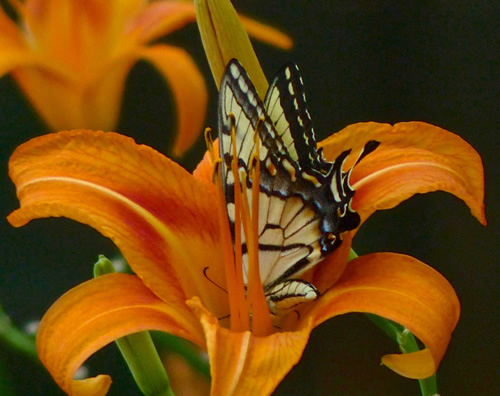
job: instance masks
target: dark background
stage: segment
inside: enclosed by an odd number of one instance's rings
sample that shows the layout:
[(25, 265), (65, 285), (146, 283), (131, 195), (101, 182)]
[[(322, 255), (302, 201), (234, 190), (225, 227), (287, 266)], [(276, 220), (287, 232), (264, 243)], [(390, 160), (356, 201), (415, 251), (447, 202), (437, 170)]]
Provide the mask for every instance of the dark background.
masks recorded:
[[(485, 229), (470, 215), (467, 207), (455, 197), (441, 192), (415, 197), (390, 211), (376, 213), (363, 227), (355, 241), (355, 250), (360, 254), (376, 251), (402, 252), (416, 257), (438, 269), (456, 289), (462, 304), (462, 316), (437, 376), (441, 395), (496, 395), (500, 390), (498, 383), (498, 278), (497, 263), (499, 174), (498, 85), (498, 39), (500, 11), (497, 1), (315, 1), (261, 1), (234, 1), (237, 10), (283, 29), (295, 39), (295, 48), (288, 53), (255, 42), (256, 52), (269, 79), (286, 60), (295, 60), (301, 68), (317, 135), (321, 139), (349, 124), (361, 121), (393, 122), (416, 120), (425, 121), (455, 132), (473, 145), (483, 158), (486, 182), (486, 212), (489, 224)], [(65, 219), (46, 219), (33, 222), (19, 229), (12, 228), (4, 217), (18, 206), (14, 188), (7, 176), (7, 160), (17, 145), (46, 131), (10, 78), (0, 79), (0, 192), (0, 303), (18, 326), (39, 317), (65, 291), (92, 276), (92, 266), (98, 254), (113, 255), (116, 251), (112, 243), (90, 228)], [(396, 351), (396, 346), (361, 315), (353, 314), (333, 319), (316, 329), (300, 363), (293, 369), (276, 391), (275, 395), (419, 395), (418, 383), (398, 376), (378, 364), (382, 355)], [(166, 87), (148, 64), (138, 64), (129, 76), (120, 125), (117, 130), (168, 154), (174, 120), (172, 102)], [(18, 395), (61, 394), (44, 371), (0, 345), (0, 365), (6, 367)], [(112, 396), (139, 394), (113, 344), (89, 361), (90, 374), (109, 373), (113, 376)], [(163, 40), (188, 49), (207, 78), (212, 100), (206, 125), (216, 128), (216, 93), (202, 49), (196, 26), (192, 25)], [(205, 144), (201, 140), (180, 162), (190, 171), (201, 158)]]

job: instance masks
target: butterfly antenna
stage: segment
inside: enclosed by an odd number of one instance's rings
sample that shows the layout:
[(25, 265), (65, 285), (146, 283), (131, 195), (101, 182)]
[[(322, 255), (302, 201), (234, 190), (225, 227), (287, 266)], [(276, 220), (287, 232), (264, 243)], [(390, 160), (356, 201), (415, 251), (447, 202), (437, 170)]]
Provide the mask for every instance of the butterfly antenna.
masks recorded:
[(203, 273), (206, 279), (221, 290), (227, 293), (227, 290), (222, 287), (215, 282), (207, 275), (207, 272), (209, 268), (208, 266), (203, 269)]

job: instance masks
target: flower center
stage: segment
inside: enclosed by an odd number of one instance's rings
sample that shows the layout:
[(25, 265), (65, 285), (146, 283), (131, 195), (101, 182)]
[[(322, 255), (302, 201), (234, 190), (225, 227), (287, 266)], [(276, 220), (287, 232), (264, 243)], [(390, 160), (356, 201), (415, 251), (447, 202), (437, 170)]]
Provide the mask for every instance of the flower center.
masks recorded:
[[(259, 242), (258, 238), (260, 175), (260, 155), (259, 151), (260, 141), (258, 133), (260, 122), (257, 123), (254, 133), (255, 149), (247, 170), (239, 166), (235, 140), (234, 116), (232, 116), (232, 156), (231, 169), (234, 176), (234, 234), (232, 239), (228, 218), (226, 202), (224, 196), (220, 171), (221, 158), (215, 155), (209, 134), (206, 132), (207, 146), (211, 155), (214, 166), (214, 177), (217, 193), (217, 205), (221, 228), (221, 236), (223, 243), (223, 253), (227, 287), (229, 297), (231, 330), (242, 331), (251, 330), (256, 336), (264, 336), (272, 333), (273, 329), (272, 321), (266, 299), (260, 276), (259, 265)], [(248, 264), (247, 285), (245, 286), (243, 274), (242, 234), (245, 239), (247, 248)], [(252, 187), (249, 195), (247, 187), (250, 183)], [(234, 237), (234, 246), (232, 242)]]

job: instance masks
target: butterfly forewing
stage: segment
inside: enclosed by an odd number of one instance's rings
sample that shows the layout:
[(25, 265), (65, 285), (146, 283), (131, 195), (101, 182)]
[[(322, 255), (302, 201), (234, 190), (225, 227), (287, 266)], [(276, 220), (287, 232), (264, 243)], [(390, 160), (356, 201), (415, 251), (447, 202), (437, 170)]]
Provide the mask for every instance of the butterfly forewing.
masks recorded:
[(320, 154), (317, 150), (314, 130), (311, 117), (306, 100), (305, 91), (302, 78), (296, 64), (288, 63), (282, 67), (273, 80), (266, 95), (264, 103), (269, 116), (274, 124), (277, 132), (281, 137), (291, 157), (304, 169), (309, 169), (318, 170), (323, 162)]
[[(223, 159), (222, 170), (223, 175), (231, 177), (232, 174), (230, 168), (233, 150), (232, 145), (233, 144), (231, 131), (234, 127), (236, 150), (239, 161), (239, 165), (247, 170), (251, 157), (255, 150), (254, 134), (258, 121), (263, 120), (258, 132), (262, 143), (260, 149), (260, 159), (264, 160), (268, 153), (268, 148), (274, 151), (284, 150), (284, 145), (274, 129), (273, 125), (266, 112), (264, 106), (246, 72), (237, 61), (233, 61), (228, 64), (220, 85), (219, 108), (219, 124), (220, 128), (219, 141), (221, 157)], [(225, 182), (224, 187), (229, 184)]]

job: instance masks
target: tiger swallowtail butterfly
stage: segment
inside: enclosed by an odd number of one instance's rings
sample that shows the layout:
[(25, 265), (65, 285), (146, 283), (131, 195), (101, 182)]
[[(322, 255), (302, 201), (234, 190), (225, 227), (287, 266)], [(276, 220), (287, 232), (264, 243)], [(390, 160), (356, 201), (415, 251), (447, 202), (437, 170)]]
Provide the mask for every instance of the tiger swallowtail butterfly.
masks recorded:
[[(252, 182), (249, 171), (251, 159), (256, 149), (254, 134), (258, 131), (260, 143), (259, 149), (260, 169), (258, 236), (260, 275), (270, 312), (278, 317), (299, 304), (316, 299), (320, 293), (311, 283), (295, 278), (316, 264), (340, 245), (342, 233), (356, 228), (360, 222), (359, 215), (349, 207), (354, 194), (349, 182), (350, 170), (345, 172), (341, 169), (351, 150), (342, 152), (334, 162), (326, 161), (316, 146), (315, 136), (309, 111), (307, 107), (302, 79), (297, 66), (292, 63), (285, 64), (274, 78), (263, 102), (259, 97), (247, 73), (238, 61), (234, 59), (228, 63), (221, 81), (218, 113), (219, 121), (219, 148), (221, 159), (221, 176), (233, 240), (235, 223), (234, 176), (231, 165), (233, 160), (233, 143), (236, 147), (239, 169), (244, 170), (245, 180), (240, 180), (242, 188), (247, 188), (247, 196), (251, 199)], [(242, 231), (243, 275), (247, 285), (248, 255), (244, 233)], [(357, 162), (365, 155), (374, 150), (379, 143), (370, 140), (358, 158)]]

